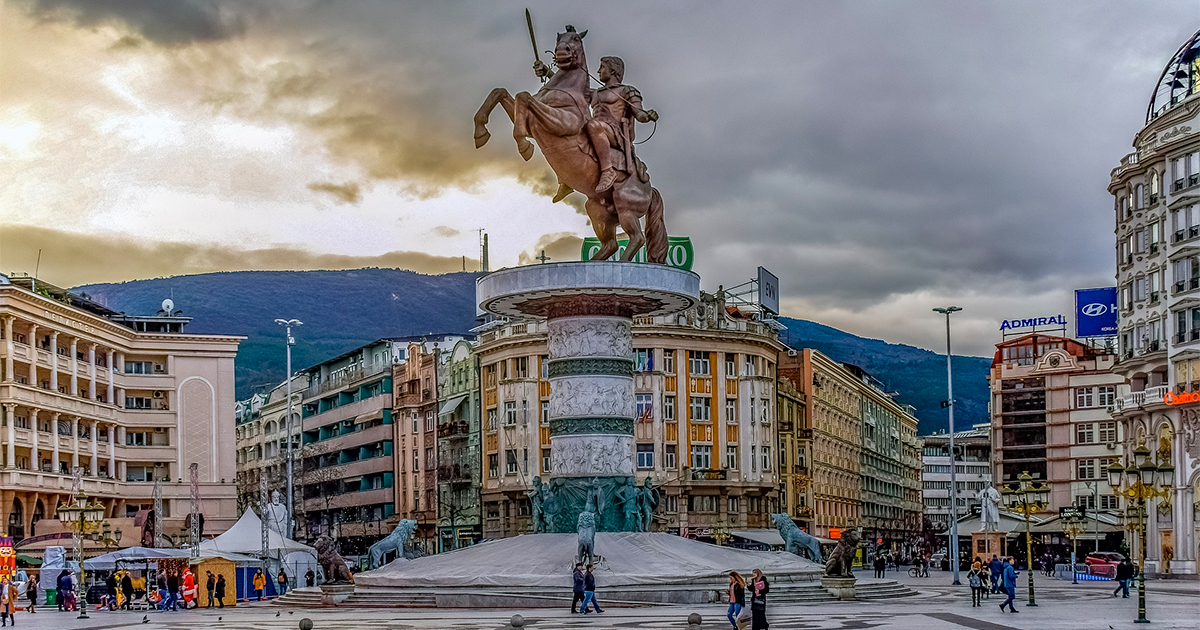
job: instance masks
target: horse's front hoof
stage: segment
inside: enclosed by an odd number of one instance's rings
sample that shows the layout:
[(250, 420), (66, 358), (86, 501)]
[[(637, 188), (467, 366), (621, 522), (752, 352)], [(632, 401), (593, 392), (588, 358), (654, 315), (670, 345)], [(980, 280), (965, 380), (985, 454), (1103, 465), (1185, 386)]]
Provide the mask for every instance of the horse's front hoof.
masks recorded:
[(481, 133), (477, 133), (474, 137), (475, 143), (476, 148), (482, 148), (489, 140), (491, 136), (490, 132), (485, 130)]
[(525, 161), (529, 161), (533, 157), (534, 149), (533, 144), (526, 140), (522, 140), (516, 145), (521, 156)]

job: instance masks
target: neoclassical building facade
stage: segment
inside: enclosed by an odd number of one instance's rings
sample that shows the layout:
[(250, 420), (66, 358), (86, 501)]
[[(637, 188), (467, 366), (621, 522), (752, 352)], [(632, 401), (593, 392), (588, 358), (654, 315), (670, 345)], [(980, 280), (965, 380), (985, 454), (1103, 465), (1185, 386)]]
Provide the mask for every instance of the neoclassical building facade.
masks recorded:
[(82, 469), (82, 492), (104, 504), (107, 519), (126, 532), (121, 546), (140, 543), (132, 521), (153, 508), (154, 481), (161, 481), (164, 534), (182, 534), (183, 521), (190, 509), (189, 466), (196, 464), (206, 533), (221, 532), (236, 520), (234, 421), (234, 360), (241, 337), (182, 333), (188, 319), (168, 310), (146, 317), (128, 316), (34, 278), (0, 276), (0, 445), (0, 511), (9, 535), (19, 540), (60, 532), (55, 508), (72, 493), (72, 470)]
[(1120, 344), (1120, 355), (1115, 371), (1128, 380), (1113, 405), (1113, 417), (1122, 424), (1124, 453), (1143, 442), (1161, 458), (1170, 461), (1176, 470), (1168, 499), (1152, 500), (1146, 559), (1148, 572), (1196, 575), (1200, 518), (1200, 405), (1177, 395), (1200, 391), (1200, 103), (1200, 31), (1184, 42), (1161, 72), (1150, 100), (1144, 127), (1133, 137), (1135, 151), (1125, 156), (1112, 171), (1108, 189), (1114, 198)]

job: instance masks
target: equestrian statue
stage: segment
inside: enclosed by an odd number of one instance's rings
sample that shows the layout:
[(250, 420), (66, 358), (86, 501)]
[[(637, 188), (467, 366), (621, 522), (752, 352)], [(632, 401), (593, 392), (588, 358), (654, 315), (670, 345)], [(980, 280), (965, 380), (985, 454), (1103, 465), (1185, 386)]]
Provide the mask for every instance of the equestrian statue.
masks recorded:
[[(635, 123), (656, 123), (658, 117), (656, 110), (643, 108), (640, 91), (623, 83), (625, 64), (619, 57), (603, 57), (597, 70), (599, 87), (592, 88), (582, 41), (587, 33), (568, 25), (564, 33), (558, 33), (554, 52), (553, 69), (537, 58), (536, 40), (534, 71), (545, 83), (535, 95), (522, 91), (512, 97), (504, 88), (494, 88), (474, 117), (474, 136), (477, 149), (485, 145), (491, 136), (486, 127), (492, 110), (499, 104), (514, 123), (513, 133), (519, 153), (526, 161), (533, 157), (532, 137), (559, 180), (555, 203), (574, 191), (586, 195), (585, 209), (601, 246), (591, 260), (606, 260), (619, 250), (615, 229), (620, 226), (629, 239), (621, 260), (630, 261), (644, 245), (649, 263), (665, 264), (668, 250), (663, 201), (657, 189), (651, 186), (647, 169), (634, 152)], [(533, 38), (532, 22), (526, 14), (531, 38)]]

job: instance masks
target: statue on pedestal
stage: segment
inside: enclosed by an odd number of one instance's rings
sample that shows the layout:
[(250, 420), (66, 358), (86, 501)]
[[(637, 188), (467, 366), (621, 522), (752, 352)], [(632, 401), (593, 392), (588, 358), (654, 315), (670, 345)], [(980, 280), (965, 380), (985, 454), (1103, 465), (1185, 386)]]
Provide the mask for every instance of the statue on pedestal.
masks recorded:
[(414, 531), (418, 524), (416, 520), (408, 519), (402, 519), (388, 536), (370, 546), (368, 551), (370, 568), (373, 569), (382, 566), (385, 554), (395, 551), (398, 558), (411, 558), (412, 552), (408, 545)]
[(786, 552), (798, 555), (805, 555), (815, 563), (824, 563), (819, 543), (815, 538), (799, 529), (788, 514), (777, 513), (772, 515), (772, 519), (785, 543)]
[(861, 538), (861, 534), (858, 528), (847, 528), (842, 532), (842, 536), (826, 564), (824, 577), (836, 577), (853, 578), (852, 567)]
[(980, 491), (978, 497), (981, 508), (981, 532), (993, 532), (998, 530), (999, 524), (999, 507), (1001, 503), (1001, 496), (995, 487), (990, 486)]
[(263, 513), (262, 517), (269, 529), (278, 533), (285, 538), (290, 538), (288, 531), (288, 518), (287, 509), (282, 503), (282, 494), (277, 490), (272, 492), (271, 498), (271, 502), (263, 507)]
[(638, 493), (638, 497), (641, 514), (641, 528), (637, 531), (648, 532), (652, 530), (653, 515), (660, 501), (659, 490), (655, 487), (651, 478), (646, 476), (642, 489)]

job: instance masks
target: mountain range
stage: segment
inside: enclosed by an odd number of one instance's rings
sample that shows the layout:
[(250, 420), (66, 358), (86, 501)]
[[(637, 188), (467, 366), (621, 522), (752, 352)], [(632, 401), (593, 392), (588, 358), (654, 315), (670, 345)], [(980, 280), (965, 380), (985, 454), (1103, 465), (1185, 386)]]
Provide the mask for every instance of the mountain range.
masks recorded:
[[(193, 333), (215, 333), (245, 336), (236, 359), (236, 387), (239, 400), (284, 380), (284, 329), (274, 319), (298, 319), (304, 323), (294, 330), (293, 369), (302, 369), (379, 338), (466, 331), (476, 325), (475, 273), (428, 275), (399, 269), (365, 268), (339, 271), (241, 271), (182, 276), (82, 286), (73, 289), (114, 310), (134, 314), (155, 314), (165, 298), (171, 298), (183, 315), (193, 318), (186, 330)], [(945, 399), (945, 356), (911, 346), (862, 337), (811, 321), (784, 317), (781, 340), (795, 348), (811, 347), (838, 361), (854, 364), (872, 374), (900, 403), (914, 406), (922, 435), (946, 429), (948, 415), (941, 404)], [(991, 358), (959, 356), (953, 357), (957, 428), (988, 421), (988, 386), (986, 380)]]

